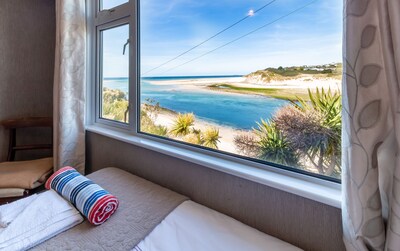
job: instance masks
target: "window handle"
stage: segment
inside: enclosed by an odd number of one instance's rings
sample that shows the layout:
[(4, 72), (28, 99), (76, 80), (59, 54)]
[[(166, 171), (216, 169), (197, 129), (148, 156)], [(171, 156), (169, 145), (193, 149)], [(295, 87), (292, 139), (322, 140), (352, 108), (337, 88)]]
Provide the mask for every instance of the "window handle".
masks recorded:
[(127, 122), (127, 118), (129, 110), (129, 106), (128, 104), (127, 108), (124, 113), (124, 122), (126, 123)]
[(123, 55), (125, 55), (126, 48), (129, 43), (130, 43), (130, 39), (127, 39), (127, 42), (124, 44), (123, 49)]

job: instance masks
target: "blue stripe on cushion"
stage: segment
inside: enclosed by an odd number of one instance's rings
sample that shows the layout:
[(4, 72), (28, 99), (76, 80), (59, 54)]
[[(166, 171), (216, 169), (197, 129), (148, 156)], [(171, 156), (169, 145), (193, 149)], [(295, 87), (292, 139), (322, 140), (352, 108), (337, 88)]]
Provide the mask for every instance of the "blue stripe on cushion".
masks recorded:
[[(111, 214), (115, 211), (118, 206), (118, 200), (108, 192), (79, 173), (70, 167), (65, 167), (52, 176), (46, 185), (47, 188), (51, 188), (55, 190), (74, 205), (92, 224), (99, 225), (109, 218), (111, 212)], [(112, 207), (112, 211), (107, 211), (107, 213), (103, 215), (103, 210), (109, 207)], [(109, 195), (111, 200), (101, 200)], [(93, 209), (99, 210), (99, 212), (94, 212)], [(88, 218), (90, 214), (92, 218)]]
[(54, 188), (52, 189), (57, 190), (57, 185), (60, 179), (61, 179), (67, 175), (71, 173), (76, 172), (75, 170), (68, 170), (58, 175), (52, 180), (51, 184), (51, 188)]
[(80, 176), (80, 174), (76, 172), (72, 173), (71, 173), (63, 177), (65, 178), (61, 179), (57, 186), (57, 190), (59, 191), (63, 191), (64, 186), (69, 182), (76, 177)]
[(84, 205), (83, 210), (84, 215), (88, 215), (91, 208), (99, 198), (103, 196), (108, 194), (109, 193), (104, 190), (100, 190), (96, 192), (90, 195), (90, 196), (86, 201)]
[(70, 181), (64, 188), (62, 193), (63, 197), (68, 199), (69, 201), (71, 197), (71, 193), (72, 193), (74, 188), (83, 182), (89, 179), (85, 178), (87, 177), (82, 176), (78, 176)]
[(76, 205), (76, 199), (78, 194), (85, 188), (90, 185), (95, 184), (92, 181), (88, 180), (86, 180), (81, 183), (73, 189), (70, 196), (70, 200), (73, 205)]
[(83, 212), (86, 201), (88, 200), (90, 196), (98, 191), (104, 190), (96, 184), (92, 184), (92, 185), (87, 186), (84, 190), (77, 195), (76, 202), (78, 209), (82, 212)]

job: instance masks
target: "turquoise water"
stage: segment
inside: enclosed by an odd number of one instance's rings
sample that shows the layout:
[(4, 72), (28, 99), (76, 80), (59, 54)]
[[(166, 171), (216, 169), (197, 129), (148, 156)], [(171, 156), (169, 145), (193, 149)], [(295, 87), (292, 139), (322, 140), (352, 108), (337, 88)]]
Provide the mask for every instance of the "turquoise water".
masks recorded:
[[(208, 76), (204, 77), (174, 77), (152, 78), (143, 78), (141, 82), (141, 102), (148, 98), (152, 99), (159, 103), (162, 107), (182, 113), (193, 112), (198, 118), (219, 124), (225, 125), (240, 129), (250, 129), (256, 126), (256, 121), (260, 121), (261, 118), (265, 119), (269, 119), (278, 108), (288, 104), (287, 101), (255, 95), (222, 93), (222, 92), (185, 90), (174, 84), (168, 85), (152, 85), (149, 81), (179, 80), (205, 78), (224, 78), (233, 76)], [(128, 92), (128, 84), (126, 78), (112, 78), (104, 80), (104, 87), (123, 90), (121, 91)]]

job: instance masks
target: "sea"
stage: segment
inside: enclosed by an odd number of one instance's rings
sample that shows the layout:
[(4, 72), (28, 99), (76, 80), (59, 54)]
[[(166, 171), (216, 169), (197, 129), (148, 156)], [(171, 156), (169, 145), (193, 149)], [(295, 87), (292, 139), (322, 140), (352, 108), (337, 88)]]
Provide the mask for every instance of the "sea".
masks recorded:
[[(141, 79), (140, 92), (140, 100), (143, 104), (147, 99), (151, 99), (160, 104), (160, 106), (180, 113), (194, 113), (197, 118), (216, 124), (232, 127), (238, 129), (248, 130), (257, 127), (257, 123), (262, 119), (266, 120), (270, 119), (279, 108), (288, 104), (288, 101), (258, 95), (244, 94), (240, 94), (207, 90), (193, 90), (186, 88), (181, 88), (178, 83), (172, 81), (184, 80), (207, 79), (212, 78), (218, 80), (219, 78), (242, 77), (240, 76), (229, 76), (190, 76), (168, 77), (146, 77)], [(120, 90), (128, 93), (128, 78), (105, 78), (103, 82), (103, 87)], [(161, 84), (163, 85), (153, 84), (157, 81), (168, 81), (168, 84)]]

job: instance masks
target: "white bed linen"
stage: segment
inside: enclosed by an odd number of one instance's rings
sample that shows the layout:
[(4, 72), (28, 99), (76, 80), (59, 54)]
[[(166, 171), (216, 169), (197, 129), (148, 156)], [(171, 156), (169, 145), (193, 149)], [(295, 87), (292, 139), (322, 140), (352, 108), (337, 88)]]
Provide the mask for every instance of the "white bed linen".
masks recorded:
[(40, 194), (15, 217), (8, 226), (4, 228), (0, 228), (0, 250), (5, 250), (9, 251), (16, 250), (25, 250), (34, 246), (78, 224), (84, 220), (76, 209), (72, 205), (57, 194), (55, 191), (50, 190)]
[(132, 250), (139, 251), (228, 251), (240, 251), (262, 251), (269, 250), (273, 251), (277, 250), (282, 251), (299, 251), (300, 249), (278, 239), (265, 234), (238, 221), (230, 217), (203, 206), (192, 201), (186, 201), (179, 206), (173, 211), (143, 240)]
[(30, 203), (37, 198), (37, 194), (34, 194), (28, 197), (24, 198), (23, 198), (12, 203), (0, 206), (0, 227), (3, 228), (7, 227)]

